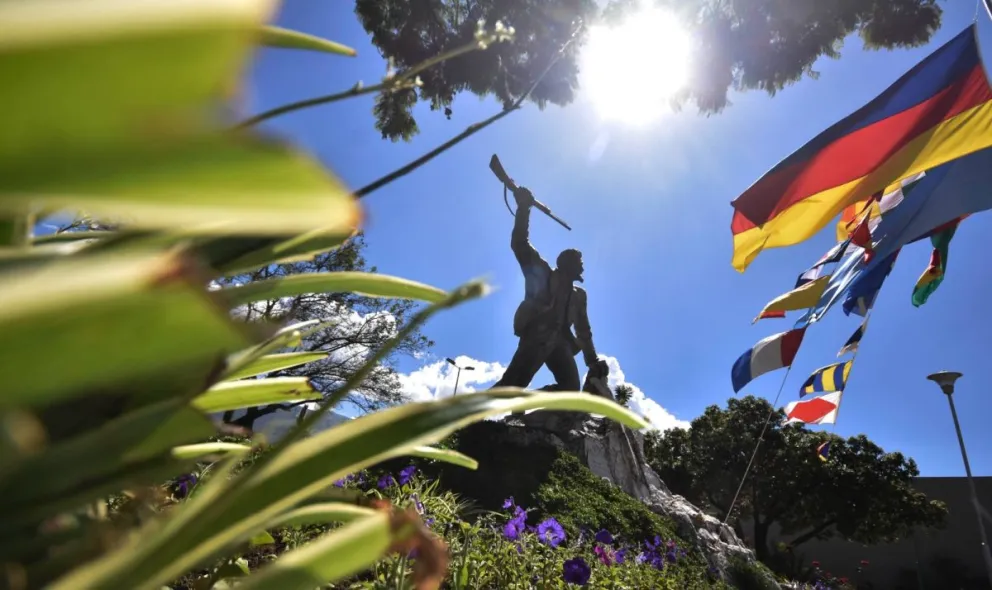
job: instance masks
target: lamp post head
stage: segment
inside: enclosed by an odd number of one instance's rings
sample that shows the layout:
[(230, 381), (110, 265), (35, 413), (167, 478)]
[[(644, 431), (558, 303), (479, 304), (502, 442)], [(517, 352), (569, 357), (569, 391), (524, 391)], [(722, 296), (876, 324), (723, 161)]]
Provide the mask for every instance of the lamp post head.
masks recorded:
[(461, 368), (464, 370), (469, 371), (474, 371), (476, 367), (472, 366), (466, 366)]
[(942, 371), (930, 375), (926, 378), (933, 381), (939, 385), (944, 394), (949, 395), (953, 394), (956, 380), (962, 376), (960, 372)]
[(447, 358), (444, 360), (450, 364), (457, 367), (456, 362), (451, 358)]

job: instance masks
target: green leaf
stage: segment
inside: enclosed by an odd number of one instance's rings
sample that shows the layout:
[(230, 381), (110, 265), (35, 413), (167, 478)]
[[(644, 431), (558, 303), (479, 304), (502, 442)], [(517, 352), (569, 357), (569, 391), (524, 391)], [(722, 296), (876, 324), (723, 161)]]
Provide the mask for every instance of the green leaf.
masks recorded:
[(394, 541), (388, 513), (378, 513), (347, 524), (304, 546), (286, 553), (267, 567), (246, 579), (240, 587), (244, 590), (309, 590), (365, 570), (385, 554)]
[(227, 360), (227, 372), (232, 373), (240, 371), (268, 353), (287, 347), (298, 346), (304, 336), (320, 328), (324, 323), (319, 320), (308, 320), (286, 326), (277, 331), (273, 336), (260, 344), (233, 354)]
[(244, 285), (226, 287), (220, 290), (221, 294), (228, 297), (233, 306), (264, 300), (268, 300), (314, 293), (350, 292), (372, 297), (410, 299), (419, 300), (435, 303), (443, 300), (447, 294), (442, 290), (420, 283), (386, 275), (353, 271), (300, 274), (251, 282)]
[(223, 442), (210, 442), (197, 444), (179, 446), (172, 449), (172, 456), (178, 459), (199, 459), (213, 455), (234, 454), (238, 455), (250, 453), (252, 446)]
[[(0, 331), (4, 336), (0, 346), (0, 374), (5, 378), (0, 396), (0, 409), (24, 406), (38, 406), (79, 394), (92, 395), (112, 385), (132, 384), (135, 380), (219, 359), (259, 340), (252, 335), (260, 328), (233, 321), (202, 288), (207, 280), (178, 254), (79, 257), (51, 263), (33, 271), (0, 276)], [(57, 370), (53, 370), (52, 361), (57, 358)]]
[(186, 407), (182, 400), (172, 400), (143, 408), (107, 422), (103, 427), (54, 445), (45, 451), (26, 458), (10, 470), (0, 485), (0, 522), (5, 524), (33, 506), (84, 488), (89, 484), (101, 481), (134, 465), (140, 465), (158, 459), (167, 460), (174, 446), (209, 437), (216, 431), (209, 419), (193, 409)]
[(245, 558), (239, 558), (222, 565), (217, 571), (217, 579), (239, 578), (250, 575), (251, 573), (249, 565)]
[(269, 26), (261, 27), (261, 44), (270, 47), (311, 50), (336, 54), (350, 57), (358, 54), (355, 50), (347, 46), (311, 35), (275, 26)]
[(464, 467), (473, 470), (478, 469), (478, 461), (468, 456), (456, 451), (445, 449), (440, 449), (428, 446), (422, 446), (413, 448), (409, 451), (408, 455), (440, 461)]
[(192, 401), (193, 406), (206, 413), (214, 413), (272, 404), (287, 403), (306, 400), (319, 400), (323, 396), (312, 388), (307, 378), (301, 377), (273, 377), (275, 378), (220, 382)]
[(172, 579), (220, 550), (248, 537), (287, 510), (332, 484), (337, 479), (393, 457), (406, 455), (418, 447), (439, 442), (460, 428), (494, 415), (530, 409), (568, 410), (599, 414), (640, 430), (649, 424), (644, 419), (604, 398), (583, 393), (536, 393), (513, 389), (497, 389), (454, 397), (435, 402), (406, 404), (346, 422), (286, 447), (257, 469), (252, 469), (233, 481), (209, 480), (197, 495), (176, 509), (165, 529), (157, 528), (158, 534), (136, 535), (136, 542), (59, 580), (50, 590), (100, 586), (101, 580), (114, 580), (125, 587), (141, 587)]
[(17, 81), (0, 94), (0, 159), (22, 159), (29, 153), (42, 159), (127, 143), (182, 133), (201, 126), (212, 104), (231, 95), (255, 42), (255, 31), (270, 18), (276, 3), (270, 0), (178, 0), (167, 2), (134, 2), (130, 0), (89, 0), (85, 2), (64, 2), (56, 0), (34, 0), (30, 2), (0, 2), (0, 30), (4, 31), (0, 52), (0, 80)]
[(252, 536), (249, 541), (250, 545), (253, 547), (275, 544), (275, 540), (269, 532), (263, 531)]
[[(252, 246), (245, 242), (235, 245), (227, 244), (226, 258), (214, 253), (219, 250), (221, 244), (213, 245), (207, 256), (211, 263), (211, 267), (226, 275), (230, 275), (248, 271), (272, 264), (280, 264), (310, 260), (316, 255), (336, 248), (353, 236), (354, 232), (343, 232), (337, 229), (316, 229), (285, 240), (271, 239), (264, 241), (256, 240)], [(235, 254), (235, 248), (240, 248), (240, 254)], [(203, 251), (208, 248), (198, 248)], [(229, 241), (237, 238), (228, 238)]]
[(116, 231), (94, 230), (86, 231), (69, 231), (61, 233), (54, 233), (36, 237), (32, 240), (34, 245), (39, 245), (43, 244), (71, 242), (87, 240), (97, 240), (111, 238), (121, 234)]
[(180, 227), (187, 234), (283, 235), (314, 230), (352, 232), (360, 218), (358, 203), (338, 180), (317, 161), (289, 147), (273, 142), (228, 133), (185, 140), (148, 142), (109, 152), (46, 152), (43, 157), (0, 159), (0, 213), (16, 212), (30, 205), (58, 208), (84, 208), (96, 217), (112, 220), (124, 219), (132, 229)]
[(235, 380), (267, 373), (291, 368), (327, 358), (330, 353), (322, 352), (296, 352), (292, 353), (283, 353), (264, 356), (252, 362), (245, 367), (235, 372), (222, 376), (223, 380)]
[(344, 523), (375, 514), (375, 510), (365, 507), (342, 502), (326, 502), (306, 506), (290, 511), (279, 516), (265, 526), (270, 529), (277, 529), (287, 527), (300, 527), (310, 525), (333, 523)]

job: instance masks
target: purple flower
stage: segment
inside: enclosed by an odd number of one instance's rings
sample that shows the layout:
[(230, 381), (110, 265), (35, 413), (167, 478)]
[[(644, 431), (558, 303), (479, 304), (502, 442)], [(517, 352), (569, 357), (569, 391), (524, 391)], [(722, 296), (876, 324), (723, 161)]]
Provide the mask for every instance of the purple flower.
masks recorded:
[(596, 542), (606, 545), (611, 545), (614, 541), (613, 537), (609, 531), (605, 529), (603, 529), (596, 533), (594, 538)]
[(414, 502), (415, 508), (419, 514), (423, 515), (425, 512), (425, 508), (423, 504), (420, 500), (417, 494), (411, 494), (411, 498)]
[(549, 518), (538, 525), (537, 530), (539, 540), (553, 547), (557, 547), (561, 542), (565, 540), (565, 533), (563, 528), (558, 521), (553, 518)]
[(594, 546), (594, 552), (601, 563), (607, 566), (611, 566), (613, 562), (614, 557), (610, 549), (606, 548), (601, 545)]
[(174, 496), (179, 499), (187, 497), (192, 488), (197, 484), (197, 477), (193, 474), (186, 474), (178, 477), (174, 482), (172, 491)]
[(563, 567), (563, 580), (567, 583), (582, 586), (586, 585), (591, 575), (591, 570), (587, 563), (580, 557), (577, 557), (564, 562)]
[(526, 512), (519, 507), (516, 507), (514, 517), (508, 521), (504, 527), (504, 536), (510, 540), (517, 540), (526, 527)]
[(347, 480), (342, 478), (334, 482), (334, 486), (339, 488), (343, 488)]
[(671, 550), (666, 553), (666, 558), (669, 563), (675, 563), (677, 560), (676, 552), (673, 550)]
[(388, 488), (394, 484), (395, 480), (392, 475), (387, 473), (379, 478), (377, 485), (378, 488), (384, 490)]
[(624, 564), (627, 551), (626, 547), (617, 551), (614, 556), (617, 564)]
[(502, 507), (504, 509), (510, 509), (514, 507), (515, 507), (515, 502), (513, 496), (508, 497), (510, 498), (505, 499), (503, 504)]
[(405, 485), (411, 481), (416, 471), (416, 467), (412, 465), (402, 469), (399, 473), (399, 485)]

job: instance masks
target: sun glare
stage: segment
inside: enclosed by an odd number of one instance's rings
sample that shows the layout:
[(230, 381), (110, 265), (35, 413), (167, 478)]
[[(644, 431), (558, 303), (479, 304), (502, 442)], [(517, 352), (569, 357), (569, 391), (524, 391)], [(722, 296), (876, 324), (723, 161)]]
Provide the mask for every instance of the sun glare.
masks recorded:
[(603, 117), (637, 125), (649, 124), (669, 111), (667, 100), (688, 81), (691, 39), (672, 13), (652, 8), (644, 8), (628, 16), (623, 23), (612, 27), (601, 26), (591, 27), (581, 58), (581, 87)]

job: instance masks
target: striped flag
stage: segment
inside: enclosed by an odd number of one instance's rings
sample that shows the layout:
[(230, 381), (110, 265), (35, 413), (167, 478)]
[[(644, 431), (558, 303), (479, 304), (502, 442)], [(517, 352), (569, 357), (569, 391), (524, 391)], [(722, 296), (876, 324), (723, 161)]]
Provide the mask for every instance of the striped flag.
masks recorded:
[(786, 418), (783, 424), (795, 423), (814, 424), (835, 424), (841, 398), (842, 392), (838, 391), (806, 400), (790, 402), (785, 409)]
[(794, 288), (798, 288), (805, 284), (816, 280), (823, 274), (825, 266), (829, 264), (839, 262), (842, 258), (850, 241), (849, 239), (842, 241), (834, 246), (810, 268), (799, 275)]
[(853, 363), (853, 360), (840, 363), (832, 364), (814, 371), (803, 384), (800, 390), (800, 398), (810, 393), (833, 392), (843, 391)]
[(760, 375), (771, 371), (790, 366), (794, 360), (804, 336), (806, 328), (804, 327), (770, 336), (760, 341), (739, 357), (733, 366), (731, 375), (733, 388), (735, 393), (739, 392), (745, 385)]
[(849, 338), (840, 350), (837, 355), (839, 357), (845, 354), (854, 352), (857, 350), (866, 328), (867, 324), (867, 318)]

